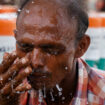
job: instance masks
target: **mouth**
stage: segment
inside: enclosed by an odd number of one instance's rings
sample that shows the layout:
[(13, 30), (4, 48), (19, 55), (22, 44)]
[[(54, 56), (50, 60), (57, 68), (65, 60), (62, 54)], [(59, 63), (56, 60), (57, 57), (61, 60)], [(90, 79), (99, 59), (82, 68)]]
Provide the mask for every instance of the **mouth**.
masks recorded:
[(47, 83), (49, 80), (50, 77), (51, 79), (51, 73), (47, 72), (46, 72), (43, 70), (33, 70), (33, 72), (27, 77), (28, 81), (32, 86), (34, 88), (38, 89), (42, 87), (43, 87), (43, 85)]

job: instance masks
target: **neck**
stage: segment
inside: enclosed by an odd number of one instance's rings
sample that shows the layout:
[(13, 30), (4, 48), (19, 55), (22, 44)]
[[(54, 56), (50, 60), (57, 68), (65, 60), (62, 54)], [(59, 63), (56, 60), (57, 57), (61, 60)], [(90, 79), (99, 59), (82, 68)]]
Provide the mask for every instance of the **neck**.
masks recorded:
[(63, 104), (68, 105), (69, 105), (70, 102), (74, 96), (75, 92), (76, 92), (77, 82), (77, 76), (78, 78), (77, 73), (76, 62), (75, 60), (73, 68), (71, 72), (67, 74), (66, 78), (64, 78), (62, 82), (60, 84), (56, 85), (57, 86), (47, 92), (47, 96), (46, 100), (48, 105), (57, 105), (55, 104), (59, 105), (63, 105), (61, 104), (65, 105)]

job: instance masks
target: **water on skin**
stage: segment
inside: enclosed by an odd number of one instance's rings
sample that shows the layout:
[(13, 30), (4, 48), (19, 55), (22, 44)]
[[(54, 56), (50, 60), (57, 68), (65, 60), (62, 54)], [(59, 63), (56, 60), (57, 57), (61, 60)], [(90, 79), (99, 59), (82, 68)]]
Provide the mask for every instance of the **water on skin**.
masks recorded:
[(8, 78), (9, 82), (11, 79), (12, 78)]
[(65, 70), (68, 70), (68, 67), (66, 65)]
[(0, 78), (1, 82), (3, 79), (1, 76)]
[(28, 10), (26, 10), (26, 13), (29, 14), (31, 12)]
[(32, 5), (33, 4), (36, 2), (32, 1)]
[(60, 87), (57, 83), (56, 86), (57, 90), (61, 92), (62, 91), (62, 87), (61, 89)]
[(61, 96), (62, 96), (62, 88), (59, 88), (61, 87), (57, 84), (56, 83), (56, 87), (58, 91), (58, 95)]

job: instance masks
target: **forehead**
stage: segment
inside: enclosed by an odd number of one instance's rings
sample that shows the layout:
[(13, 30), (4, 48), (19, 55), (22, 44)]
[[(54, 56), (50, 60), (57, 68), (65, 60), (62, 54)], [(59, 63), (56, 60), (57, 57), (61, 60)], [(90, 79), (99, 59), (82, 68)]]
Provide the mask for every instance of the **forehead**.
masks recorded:
[(25, 7), (22, 11), (18, 17), (17, 22), (17, 29), (19, 32), (19, 36), (21, 33), (21, 36), (27, 33), (32, 35), (36, 37), (46, 38), (47, 35), (47, 39), (50, 38), (52, 38), (56, 40), (61, 40), (63, 39), (68, 40), (70, 38), (75, 38), (75, 36), (77, 24), (76, 20), (74, 18), (70, 18), (70, 16), (68, 16), (67, 10), (63, 7), (54, 2), (47, 2), (47, 0), (44, 0), (40, 1), (40, 0), (36, 2), (31, 2), (27, 5)]

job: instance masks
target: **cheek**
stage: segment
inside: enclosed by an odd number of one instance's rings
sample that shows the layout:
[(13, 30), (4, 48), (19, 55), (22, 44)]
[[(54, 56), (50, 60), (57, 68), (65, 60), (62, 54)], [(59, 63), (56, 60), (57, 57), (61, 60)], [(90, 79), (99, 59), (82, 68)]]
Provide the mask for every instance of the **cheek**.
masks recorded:
[(19, 58), (25, 57), (26, 55), (26, 53), (25, 53), (18, 48), (16, 44), (16, 52)]
[(64, 55), (60, 56), (52, 56), (48, 59), (47, 64), (48, 70), (50, 70), (50, 72), (56, 76), (61, 76), (65, 75), (68, 71), (66, 70), (69, 68), (65, 69), (67, 66), (68, 68), (68, 61), (67, 57)]

